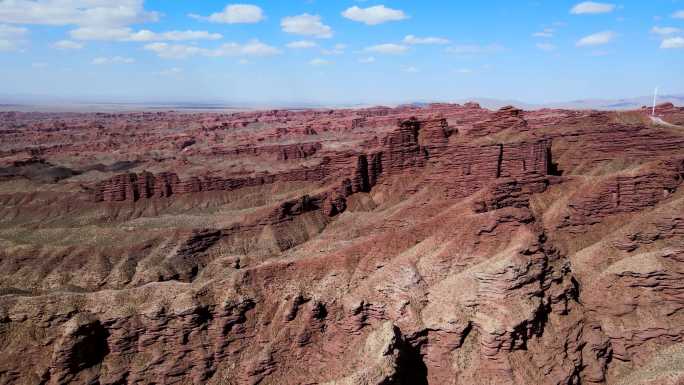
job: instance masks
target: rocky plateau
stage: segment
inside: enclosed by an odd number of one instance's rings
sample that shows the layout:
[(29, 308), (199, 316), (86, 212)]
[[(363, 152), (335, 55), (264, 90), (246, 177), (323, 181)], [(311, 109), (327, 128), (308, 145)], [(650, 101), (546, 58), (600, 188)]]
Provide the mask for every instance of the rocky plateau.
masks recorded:
[(527, 112), (510, 106), (494, 111), (468, 103), (330, 110), (320, 109), (190, 113), (173, 112), (77, 113), (0, 112), (0, 384), (178, 385), (322, 385), (609, 384), (684, 385), (684, 108), (662, 103), (655, 111), (664, 124), (650, 118), (650, 110), (607, 111), (544, 109)]

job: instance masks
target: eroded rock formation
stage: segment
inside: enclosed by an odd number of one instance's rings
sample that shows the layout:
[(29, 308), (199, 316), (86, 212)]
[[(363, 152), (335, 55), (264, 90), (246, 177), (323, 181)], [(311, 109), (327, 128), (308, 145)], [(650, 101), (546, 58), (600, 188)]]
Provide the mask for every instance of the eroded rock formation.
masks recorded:
[(684, 120), (684, 108), (660, 105), (656, 111), (675, 126), (653, 124), (645, 111), (613, 112), (552, 110), (524, 111), (509, 106), (493, 112), (471, 103), (336, 110), (281, 110), (222, 113), (41, 114), (0, 112), (0, 342), (0, 384), (251, 384), (646, 384), (675, 385), (684, 382), (684, 191), (684, 130), (676, 126)]

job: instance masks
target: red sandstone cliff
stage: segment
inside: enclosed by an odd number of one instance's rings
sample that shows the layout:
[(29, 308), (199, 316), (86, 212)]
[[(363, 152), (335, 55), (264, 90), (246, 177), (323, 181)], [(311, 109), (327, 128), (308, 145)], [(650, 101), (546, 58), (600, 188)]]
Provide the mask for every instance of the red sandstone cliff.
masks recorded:
[[(683, 130), (652, 124), (644, 111), (615, 112), (503, 109), (491, 112), (476, 105), (437, 104), (423, 107), (295, 111), (280, 110), (221, 114), (138, 113), (134, 114), (52, 114), (0, 113), (0, 176), (0, 375), (0, 384), (566, 384), (680, 384), (684, 379), (683, 263), (684, 259)], [(659, 105), (658, 112), (676, 124), (684, 117), (684, 109)]]

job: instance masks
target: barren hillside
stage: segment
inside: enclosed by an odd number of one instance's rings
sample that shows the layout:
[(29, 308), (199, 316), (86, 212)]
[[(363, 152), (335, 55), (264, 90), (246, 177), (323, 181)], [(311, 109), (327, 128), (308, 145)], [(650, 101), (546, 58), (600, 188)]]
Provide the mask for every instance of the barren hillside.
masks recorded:
[(523, 111), (509, 106), (493, 112), (476, 105), (435, 104), (421, 107), (215, 113), (0, 113), (0, 384), (264, 384), (623, 384), (676, 385), (684, 381), (684, 110), (665, 103), (656, 110), (664, 125), (650, 119), (646, 109), (625, 112), (554, 110)]

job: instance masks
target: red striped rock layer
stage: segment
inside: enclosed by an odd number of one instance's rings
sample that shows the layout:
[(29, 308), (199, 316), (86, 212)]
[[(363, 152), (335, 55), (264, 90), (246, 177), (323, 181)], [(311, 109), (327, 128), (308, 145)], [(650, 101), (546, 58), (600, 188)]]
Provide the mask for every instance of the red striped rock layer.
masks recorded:
[(653, 170), (638, 171), (634, 174), (620, 175), (612, 177), (574, 195), (568, 205), (569, 211), (560, 224), (558, 228), (569, 228), (573, 231), (585, 231), (587, 226), (599, 223), (607, 216), (625, 213), (637, 212), (649, 207), (655, 206), (659, 202), (666, 199), (681, 186), (684, 176), (684, 160), (674, 160), (676, 161), (658, 162), (651, 166)]
[(122, 174), (115, 176), (108, 180), (99, 184), (95, 189), (93, 196), (94, 201), (116, 202), (123, 201), (135, 201), (154, 197), (158, 198), (172, 196), (173, 190), (181, 183), (176, 174), (172, 173), (163, 173), (155, 175), (151, 173), (145, 172), (139, 175), (135, 174)]
[(422, 121), (410, 119), (399, 123), (398, 127), (384, 138), (380, 148), (368, 155), (348, 153), (325, 158), (318, 166), (291, 170), (275, 174), (266, 174), (250, 177), (225, 178), (205, 176), (180, 180), (176, 174), (166, 173), (155, 175), (149, 173), (118, 175), (97, 185), (94, 189), (94, 200), (108, 202), (127, 201), (209, 191), (226, 191), (283, 181), (340, 182), (332, 176), (350, 177), (351, 190), (366, 192), (383, 177), (389, 177), (431, 166), (424, 174), (427, 181), (436, 181), (448, 174), (446, 185), (459, 196), (467, 196), (481, 188), (490, 181), (502, 177), (521, 177), (529, 174), (544, 175), (549, 174), (550, 156), (550, 143), (547, 139), (529, 143), (520, 143), (484, 146), (449, 146), (449, 139), (455, 131), (447, 125), (446, 119)]
[(252, 156), (259, 157), (263, 156), (275, 158), (281, 161), (306, 159), (316, 154), (322, 147), (321, 143), (314, 142), (299, 144), (299, 143), (283, 145), (268, 145), (260, 146), (246, 145), (230, 149), (214, 148), (210, 151), (212, 155)]
[(524, 118), (524, 114), (522, 110), (511, 106), (507, 106), (500, 109), (492, 114), (484, 120), (473, 124), (472, 128), (468, 131), (469, 134), (477, 137), (491, 135), (506, 129), (511, 129), (519, 132), (527, 130), (528, 126), (527, 122)]
[(583, 128), (575, 128), (562, 133), (550, 135), (556, 144), (558, 153), (563, 154), (568, 150), (568, 155), (564, 155), (560, 168), (566, 170), (571, 171), (581, 166), (587, 168), (603, 163), (609, 163), (617, 158), (632, 161), (644, 162), (661, 159), (670, 159), (681, 155), (681, 150), (684, 146), (684, 137), (667, 131), (640, 126), (633, 126), (612, 124), (607, 126), (590, 130)]

